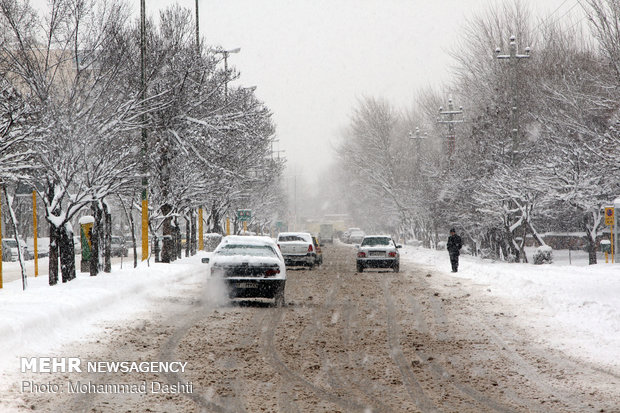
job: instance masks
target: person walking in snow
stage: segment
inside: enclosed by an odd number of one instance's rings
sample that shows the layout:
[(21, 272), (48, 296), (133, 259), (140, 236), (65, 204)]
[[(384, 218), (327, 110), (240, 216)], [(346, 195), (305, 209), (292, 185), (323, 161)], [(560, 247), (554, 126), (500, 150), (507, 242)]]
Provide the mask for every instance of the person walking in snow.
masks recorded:
[(461, 237), (457, 235), (455, 229), (451, 227), (450, 231), (450, 235), (447, 242), (447, 249), (449, 253), (452, 268), (452, 272), (457, 272), (458, 268), (458, 264), (460, 252), (460, 250), (462, 247), (462, 241)]

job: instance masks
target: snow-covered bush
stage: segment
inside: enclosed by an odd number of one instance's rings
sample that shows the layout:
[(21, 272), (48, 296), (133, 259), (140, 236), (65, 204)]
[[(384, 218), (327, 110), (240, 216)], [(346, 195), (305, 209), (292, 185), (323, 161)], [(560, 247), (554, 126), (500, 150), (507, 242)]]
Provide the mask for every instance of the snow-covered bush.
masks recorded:
[(538, 265), (545, 264), (549, 264), (553, 263), (553, 251), (551, 247), (546, 245), (544, 245), (537, 248), (533, 256), (534, 264)]
[(436, 249), (439, 250), (446, 250), (447, 246), (447, 242), (445, 241), (441, 241), (437, 243), (437, 245)]
[(461, 254), (465, 254), (470, 255), (472, 254), (471, 249), (468, 245), (463, 245), (460, 251)]

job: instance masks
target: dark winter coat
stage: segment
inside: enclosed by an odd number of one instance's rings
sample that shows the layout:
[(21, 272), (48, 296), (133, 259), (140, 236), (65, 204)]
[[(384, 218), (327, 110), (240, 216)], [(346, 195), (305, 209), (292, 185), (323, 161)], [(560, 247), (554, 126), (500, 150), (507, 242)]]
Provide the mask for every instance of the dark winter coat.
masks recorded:
[(450, 254), (459, 255), (460, 250), (462, 247), (462, 241), (461, 237), (455, 234), (449, 236), (447, 244), (447, 250), (448, 250)]

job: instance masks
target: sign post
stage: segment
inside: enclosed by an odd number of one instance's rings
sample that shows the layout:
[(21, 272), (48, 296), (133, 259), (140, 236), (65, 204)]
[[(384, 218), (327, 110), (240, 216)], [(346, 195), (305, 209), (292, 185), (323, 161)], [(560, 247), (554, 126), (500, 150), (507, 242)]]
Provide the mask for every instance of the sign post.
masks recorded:
[(614, 255), (615, 251), (614, 246), (614, 234), (615, 208), (613, 207), (605, 207), (605, 225), (610, 226), (611, 255), (611, 259), (612, 265), (614, 262)]
[(204, 235), (203, 230), (204, 232), (203, 223), (203, 209), (202, 207), (198, 209), (198, 226), (199, 231), (198, 248), (201, 252), (204, 248)]
[(248, 234), (247, 233), (247, 221), (251, 221), (252, 211), (251, 209), (240, 209), (238, 210), (237, 211), (237, 217), (239, 221), (243, 222), (243, 227), (244, 235)]
[(36, 194), (36, 190), (32, 191), (33, 215), (33, 236), (34, 258), (34, 276), (37, 277), (39, 272), (38, 267), (38, 232), (37, 211)]

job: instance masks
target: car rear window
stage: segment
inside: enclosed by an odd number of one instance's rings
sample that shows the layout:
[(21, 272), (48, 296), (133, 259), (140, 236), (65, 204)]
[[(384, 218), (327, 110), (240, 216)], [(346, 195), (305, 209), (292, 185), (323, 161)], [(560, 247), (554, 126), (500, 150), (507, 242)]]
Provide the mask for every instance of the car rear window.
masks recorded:
[(258, 245), (236, 244), (226, 244), (219, 249), (216, 254), (229, 256), (240, 255), (248, 256), (267, 257), (277, 257), (275, 250), (271, 247), (267, 245)]
[(305, 241), (301, 236), (293, 235), (283, 235), (285, 236), (280, 236), (278, 239), (279, 242), (283, 242), (300, 241)]
[(365, 238), (362, 243), (361, 245), (364, 246), (381, 246), (386, 245), (384, 246), (390, 245), (391, 241), (391, 239), (386, 237), (374, 237), (370, 238)]

